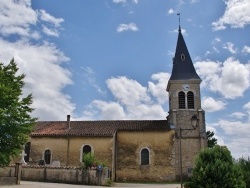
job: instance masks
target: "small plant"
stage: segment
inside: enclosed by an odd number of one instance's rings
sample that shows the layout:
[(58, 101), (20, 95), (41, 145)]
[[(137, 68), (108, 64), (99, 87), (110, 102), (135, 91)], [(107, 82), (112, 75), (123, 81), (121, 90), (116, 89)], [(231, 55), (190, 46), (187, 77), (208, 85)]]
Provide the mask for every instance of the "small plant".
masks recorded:
[(84, 153), (83, 157), (84, 167), (86, 169), (90, 168), (95, 166), (95, 162), (96, 162), (94, 155), (89, 152), (90, 153)]
[(95, 156), (93, 155), (95, 154), (88, 152), (90, 153), (84, 153), (83, 158), (83, 168), (86, 169), (96, 169), (98, 165), (101, 165), (103, 167), (107, 166), (105, 162), (103, 162), (96, 160)]

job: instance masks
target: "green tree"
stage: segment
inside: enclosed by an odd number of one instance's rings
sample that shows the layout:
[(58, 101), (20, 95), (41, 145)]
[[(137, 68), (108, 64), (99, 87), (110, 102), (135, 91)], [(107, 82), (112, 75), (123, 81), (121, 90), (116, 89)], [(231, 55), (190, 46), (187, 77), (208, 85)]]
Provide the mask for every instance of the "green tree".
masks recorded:
[(246, 187), (249, 188), (250, 188), (250, 159), (241, 158), (237, 160), (236, 163), (236, 165), (237, 163), (243, 172), (244, 180), (246, 184)]
[(212, 148), (206, 148), (201, 151), (197, 157), (195, 164), (195, 167), (193, 171), (193, 178), (192, 176), (193, 187), (202, 188), (245, 188), (246, 186), (244, 181), (242, 172), (238, 165), (235, 164), (231, 155), (230, 151), (224, 146), (219, 146), (217, 145)]
[(13, 58), (7, 66), (3, 65), (3, 63), (0, 63), (0, 166), (5, 166), (9, 164), (10, 158), (18, 155), (21, 151), (23, 146), (26, 142), (30, 133), (31, 133), (32, 129), (35, 124), (36, 118), (31, 118), (31, 113), (33, 110), (30, 106), (32, 103), (32, 96), (31, 94), (23, 98), (22, 88), (23, 90), (25, 74), (18, 74), (18, 68)]
[(208, 148), (212, 148), (217, 144), (217, 140), (218, 139), (214, 138), (214, 132), (208, 131), (206, 133), (207, 136)]

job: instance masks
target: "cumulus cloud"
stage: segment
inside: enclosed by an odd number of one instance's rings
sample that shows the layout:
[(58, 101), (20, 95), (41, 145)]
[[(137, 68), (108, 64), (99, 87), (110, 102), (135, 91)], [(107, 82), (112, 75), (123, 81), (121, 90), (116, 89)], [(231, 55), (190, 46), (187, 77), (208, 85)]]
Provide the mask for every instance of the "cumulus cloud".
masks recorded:
[(32, 93), (34, 98), (33, 106), (35, 109), (34, 116), (38, 117), (42, 120), (65, 119), (65, 114), (72, 113), (76, 106), (70, 102), (70, 97), (62, 93), (62, 89), (67, 85), (72, 83), (71, 78), (70, 80), (71, 73), (67, 70), (61, 67), (60, 64), (61, 63), (69, 60), (64, 54), (53, 45), (48, 43), (41, 45), (32, 45), (26, 42), (20, 41), (15, 43), (11, 43), (0, 39), (0, 48), (4, 50), (0, 51), (3, 55), (1, 57), (4, 62), (7, 63), (14, 57), (20, 69), (20, 72), (26, 73), (25, 84), (25, 95)]
[[(15, 35), (15, 41), (8, 41), (3, 38), (0, 39), (1, 56), (1, 61), (6, 64), (13, 58), (14, 58), (21, 72), (26, 74), (25, 80), (24, 95), (32, 93), (34, 98), (32, 106), (35, 110), (33, 116), (37, 117), (41, 120), (65, 120), (65, 114), (73, 114), (76, 105), (70, 102), (71, 98), (62, 91), (66, 86), (73, 83), (71, 79), (71, 73), (60, 65), (63, 63), (69, 61), (69, 58), (64, 55), (63, 52), (58, 49), (55, 44), (49, 42), (44, 38), (42, 38), (40, 29), (45, 23), (46, 29), (44, 26), (44, 32), (51, 36), (58, 36), (58, 32), (53, 28), (60, 28), (60, 23), (64, 20), (52, 16), (42, 10), (33, 10), (31, 6), (31, 0), (2, 0), (0, 3), (0, 8), (1, 12), (0, 17), (0, 33), (5, 36), (10, 36)], [(37, 42), (32, 39), (40, 39), (44, 42)], [(35, 25), (38, 27), (31, 27)]]
[(226, 5), (226, 9), (223, 16), (216, 21), (212, 23), (213, 29), (216, 30), (223, 30), (227, 28), (227, 25), (229, 25), (233, 28), (243, 28), (245, 25), (250, 24), (250, 13), (249, 9), (250, 5), (250, 1), (248, 0), (228, 0), (224, 1)]
[(139, 30), (136, 24), (134, 23), (131, 23), (127, 24), (119, 24), (118, 28), (117, 26), (117, 31), (118, 33), (126, 31), (134, 31), (135, 32)]
[[(248, 143), (250, 142), (249, 136), (250, 132), (250, 123), (243, 123), (239, 121), (231, 121), (225, 120), (221, 120), (218, 122), (220, 129), (222, 129), (223, 130), (225, 135), (224, 138), (225, 143), (233, 154), (235, 158), (244, 157), (248, 157), (249, 153), (250, 147)], [(245, 145), (244, 146), (244, 147), (241, 146)]]
[(230, 57), (222, 63), (223, 62), (204, 61), (195, 63), (195, 66), (199, 75), (201, 76), (203, 80), (202, 87), (206, 87), (207, 88), (213, 92), (218, 92), (226, 98), (231, 99), (235, 99), (235, 98), (243, 96), (244, 92), (250, 87), (250, 76), (249, 78), (250, 72), (249, 65), (247, 64), (243, 64), (233, 58)]
[(32, 36), (35, 34), (36, 38), (37, 37), (37, 33), (35, 33), (31, 30), (29, 26), (34, 25), (36, 24), (38, 19), (37, 16), (36, 12), (31, 8), (31, 0), (22, 0), (18, 1), (10, 0), (1, 0), (0, 5), (1, 14), (0, 15), (0, 34), (5, 35), (3, 36), (8, 36), (12, 34), (16, 34), (22, 36)]
[[(119, 77), (111, 78), (106, 81), (107, 85), (114, 97), (114, 101), (107, 102), (99, 100), (95, 100), (89, 105), (88, 105), (83, 113), (84, 119), (135, 119), (161, 119), (167, 115), (167, 112), (163, 108), (161, 104), (163, 100), (163, 96), (158, 94), (159, 88), (163, 89), (163, 80), (165, 80), (165, 86), (166, 88), (167, 79), (169, 75), (162, 73), (157, 74), (153, 74), (152, 79), (157, 83), (149, 82), (149, 87), (145, 87), (136, 81), (123, 76)], [(159, 79), (162, 74), (164, 78)], [(167, 98), (167, 91), (165, 97)]]
[(225, 102), (218, 100), (214, 99), (211, 97), (204, 97), (201, 102), (202, 104), (202, 108), (207, 112), (213, 112), (221, 110), (225, 108), (226, 104)]
[(152, 82), (148, 82), (148, 90), (151, 94), (152, 96), (156, 98), (159, 104), (163, 104), (167, 102), (168, 100), (168, 94), (167, 92), (163, 92), (166, 90), (168, 79), (169, 81), (170, 75), (169, 73), (163, 73), (163, 72), (161, 73), (153, 74), (151, 77), (152, 80), (156, 82), (157, 83)]

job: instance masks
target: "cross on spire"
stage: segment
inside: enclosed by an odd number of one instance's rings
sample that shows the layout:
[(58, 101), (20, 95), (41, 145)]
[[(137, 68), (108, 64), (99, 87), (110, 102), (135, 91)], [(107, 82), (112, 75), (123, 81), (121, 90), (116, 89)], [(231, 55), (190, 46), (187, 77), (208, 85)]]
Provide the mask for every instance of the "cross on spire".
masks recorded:
[(177, 13), (177, 15), (179, 18), (179, 30), (177, 31), (181, 32), (180, 21), (180, 13)]

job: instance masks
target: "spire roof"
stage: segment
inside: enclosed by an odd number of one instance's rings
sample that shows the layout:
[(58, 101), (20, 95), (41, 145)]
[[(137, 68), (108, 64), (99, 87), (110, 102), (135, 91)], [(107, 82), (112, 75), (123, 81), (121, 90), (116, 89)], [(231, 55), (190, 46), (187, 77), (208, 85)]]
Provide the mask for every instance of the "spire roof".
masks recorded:
[(180, 24), (178, 32), (179, 31), (176, 49), (175, 55), (173, 59), (173, 66), (172, 73), (170, 79), (171, 80), (198, 80), (196, 79), (201, 80), (197, 73), (195, 69), (186, 45), (182, 34)]

